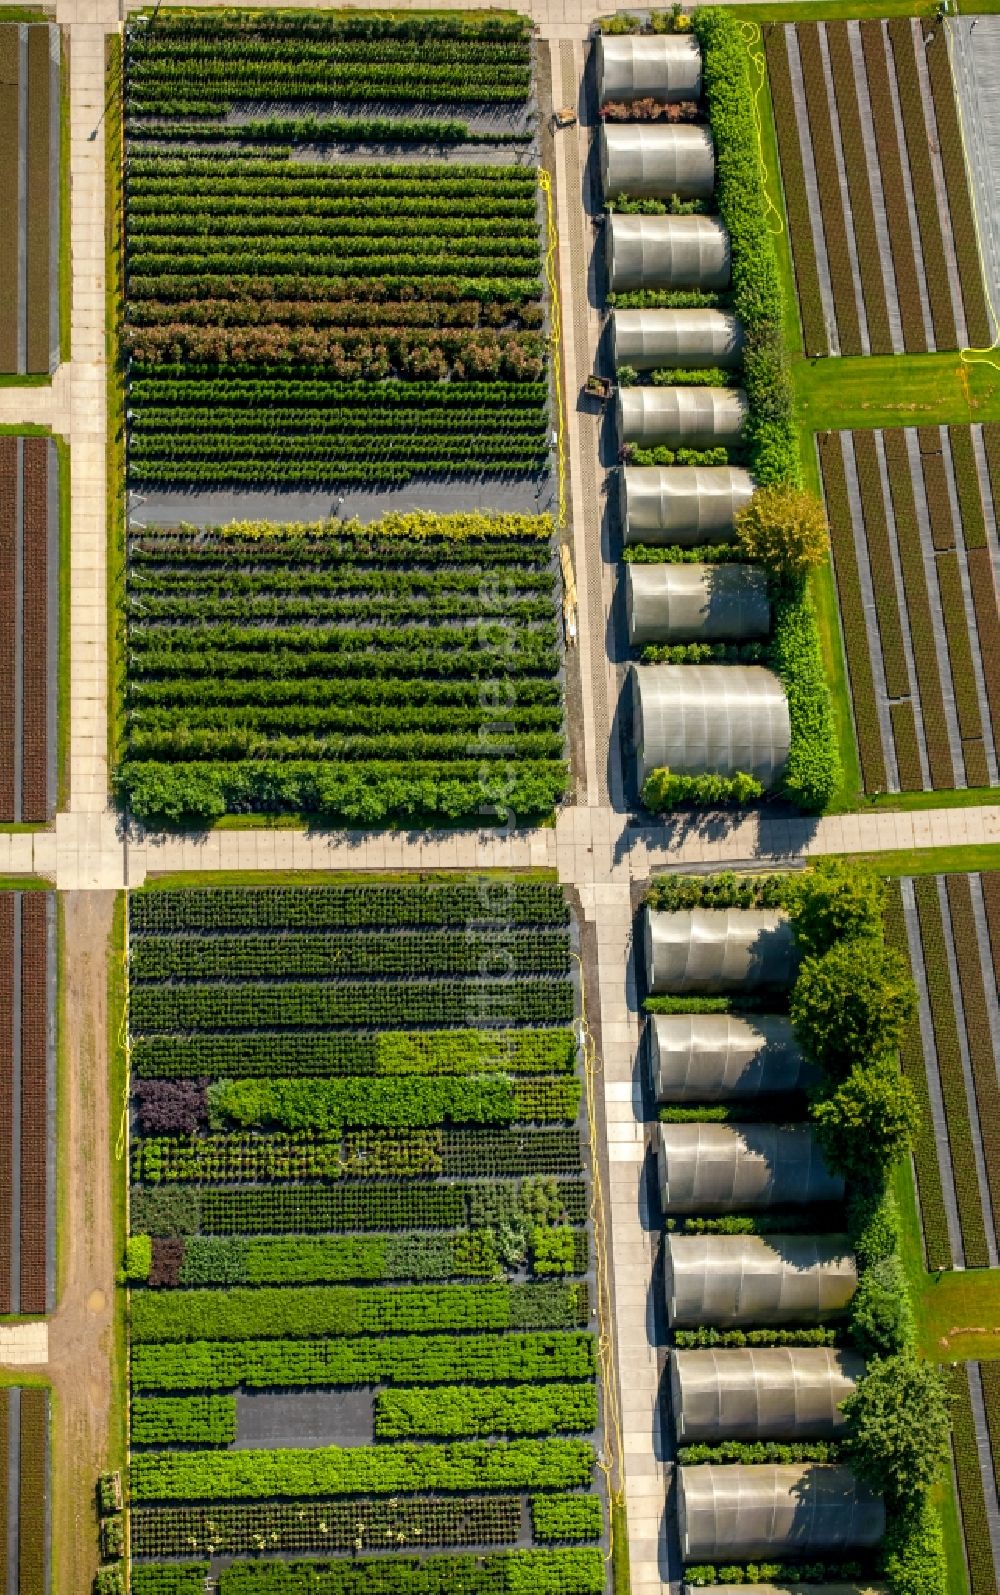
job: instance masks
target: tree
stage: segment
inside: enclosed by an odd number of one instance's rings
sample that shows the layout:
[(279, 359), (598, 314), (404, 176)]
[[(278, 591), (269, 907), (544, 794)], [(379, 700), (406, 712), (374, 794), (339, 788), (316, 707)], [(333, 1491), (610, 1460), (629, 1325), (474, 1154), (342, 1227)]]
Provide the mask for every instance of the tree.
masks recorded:
[(858, 1060), (878, 1059), (897, 1049), (916, 1007), (916, 994), (908, 967), (901, 955), (870, 936), (843, 937), (821, 955), (804, 959), (791, 997), (790, 1012), (798, 1042), (805, 1053), (833, 1077), (842, 1078)]
[(803, 956), (822, 955), (840, 938), (863, 935), (878, 937), (881, 933), (885, 893), (883, 883), (871, 868), (843, 859), (822, 859), (795, 880), (795, 894), (791, 909), (796, 940)]
[(907, 1151), (920, 1123), (920, 1111), (911, 1083), (903, 1078), (893, 1060), (886, 1059), (870, 1064), (858, 1063), (837, 1086), (822, 1089), (811, 1101), (809, 1111), (828, 1166), (854, 1182), (864, 1183), (889, 1170)]
[(915, 1330), (905, 1274), (899, 1256), (894, 1255), (864, 1270), (851, 1305), (851, 1336), (858, 1350), (867, 1356), (887, 1356), (899, 1354), (912, 1349), (915, 1338)]
[(744, 553), (750, 560), (759, 561), (781, 576), (801, 576), (827, 559), (828, 531), (823, 505), (815, 496), (801, 489), (785, 486), (766, 486), (758, 489), (736, 518), (737, 538)]
[(946, 1377), (938, 1367), (907, 1354), (874, 1358), (869, 1363), (853, 1394), (841, 1405), (848, 1422), (844, 1440), (845, 1454), (860, 1479), (890, 1502), (911, 1502), (934, 1486), (949, 1453), (949, 1396)]

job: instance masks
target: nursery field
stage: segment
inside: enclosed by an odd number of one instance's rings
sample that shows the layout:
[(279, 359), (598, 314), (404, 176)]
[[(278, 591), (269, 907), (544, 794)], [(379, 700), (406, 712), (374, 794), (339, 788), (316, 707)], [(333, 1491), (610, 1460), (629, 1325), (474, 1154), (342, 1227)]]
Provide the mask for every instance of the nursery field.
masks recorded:
[(932, 22), (900, 17), (894, 19), (767, 25), (765, 41), (806, 354), (881, 354), (989, 346), (992, 330), (980, 265), (944, 28)]
[(171, 1591), (199, 1591), (211, 1570), (223, 1595), (287, 1589), (287, 1561), (309, 1553), (300, 1586), (355, 1595), (375, 1589), (438, 1595), (461, 1588), (566, 1595), (601, 1595), (605, 1588), (602, 1499), (594, 1491), (599, 1419), (581, 1091), (573, 1024), (572, 931), (562, 890), (546, 878), (373, 878), (323, 887), (145, 890), (130, 898), (131, 1158), (131, 1588), (139, 1595), (167, 1589), (164, 1561), (178, 1568)]
[(818, 441), (864, 785), (867, 793), (988, 787), (998, 785), (997, 727), (1000, 723), (1000, 618), (994, 569), (997, 493), (1000, 489), (1000, 425), (820, 433)]
[(204, 821), (244, 810), (308, 812), (349, 823), (470, 820), (491, 823), (509, 812), (538, 817), (552, 812), (567, 784), (551, 520), (546, 516), (396, 516), (365, 526), (355, 521), (303, 526), (235, 525), (216, 531), (132, 535), (128, 560), (124, 759), (118, 770), (118, 792), (141, 819)]
[(0, 212), (5, 220), (0, 235), (0, 373), (45, 375), (58, 364), (60, 332), (59, 287), (60, 157), (60, 30), (45, 23), (0, 22)]
[(45, 822), (55, 813), (57, 765), (57, 687), (59, 632), (59, 476), (54, 442), (48, 437), (0, 435), (0, 823)]
[(49, 1433), (50, 1406), (48, 1389), (13, 1387), (0, 1388), (0, 1590), (5, 1595), (49, 1595), (51, 1584), (50, 1551), (50, 1456)]
[(540, 249), (540, 205), (530, 113), (531, 49), (527, 22), (507, 13), (443, 17), (220, 13), (136, 19), (126, 28), (126, 292), (125, 321), (129, 482), (144, 488), (391, 488), (418, 478), (531, 477), (548, 469), (548, 396)]
[(52, 1143), (55, 1109), (55, 929), (56, 909), (54, 893), (0, 891), (0, 1238), (0, 1314), (41, 1315), (54, 1307), (54, 1173)]
[(1000, 1033), (997, 979), (1000, 968), (1000, 874), (928, 876), (891, 882), (886, 932), (891, 943), (909, 955), (920, 996), (920, 1010), (905, 1039), (901, 1054), (902, 1065), (924, 1107), (923, 1126), (913, 1149), (928, 1269), (996, 1266), (997, 1225), (1000, 1214), (1000, 1121), (997, 1080)]
[(988, 1495), (995, 1497), (1000, 1447), (1000, 1363), (973, 1363), (957, 1364), (953, 1373), (953, 1446), (959, 1502), (966, 1548), (970, 1595), (993, 1595), (1000, 1578), (1000, 1560), (995, 1562), (991, 1543)]

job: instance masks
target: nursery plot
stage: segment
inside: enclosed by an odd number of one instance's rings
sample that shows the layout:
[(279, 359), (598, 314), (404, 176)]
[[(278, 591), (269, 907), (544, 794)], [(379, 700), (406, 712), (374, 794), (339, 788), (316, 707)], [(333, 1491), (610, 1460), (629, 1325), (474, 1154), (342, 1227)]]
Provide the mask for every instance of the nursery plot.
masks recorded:
[(129, 482), (157, 502), (185, 490), (382, 490), (472, 478), (513, 482), (545, 475), (549, 445), (546, 339), (543, 324), (538, 187), (530, 122), (531, 48), (526, 21), (504, 12), (477, 19), (274, 14), (263, 17), (221, 13), (136, 19), (126, 29), (126, 326)]
[(198, 534), (183, 530), (132, 536), (129, 551), (125, 760), (118, 772), (118, 790), (141, 819), (208, 818), (245, 810), (310, 812), (347, 823), (477, 820), (490, 824), (507, 812), (538, 817), (552, 811), (567, 782), (551, 520), (546, 516), (398, 516), (365, 526), (355, 521), (286, 527), (238, 525)]
[(5, 1595), (47, 1595), (51, 1587), (50, 1550), (50, 1499), (49, 1390), (13, 1386), (0, 1390), (0, 1590)]
[(221, 1572), (221, 1590), (279, 1588), (283, 1563), (252, 1561), (262, 1545), (284, 1560), (301, 1552), (331, 1556), (344, 1591), (381, 1588), (450, 1591), (468, 1576), (491, 1587), (600, 1595), (605, 1586), (601, 1500), (592, 1492), (599, 1421), (590, 1297), (589, 1202), (575, 1036), (572, 932), (562, 891), (546, 878), (499, 876), (345, 881), (335, 886), (138, 892), (130, 901), (131, 1157), (132, 1588), (155, 1590), (160, 1559), (193, 1558), (193, 1581)]
[(987, 1412), (985, 1397), (994, 1390), (993, 1365), (968, 1363), (956, 1365), (952, 1373), (953, 1404), (952, 1413), (954, 1461), (969, 1577), (970, 1595), (992, 1595), (1000, 1579), (1000, 1544), (995, 1559), (991, 1539), (991, 1518), (996, 1512), (996, 1472), (992, 1462)]
[(60, 30), (52, 24), (0, 23), (0, 212), (5, 220), (0, 235), (0, 374), (45, 374), (54, 369), (59, 359), (60, 57)]
[(994, 568), (998, 445), (996, 425), (819, 434), (818, 440), (865, 791), (974, 789), (998, 784), (997, 727), (1000, 722), (1000, 624)]
[(52, 892), (0, 892), (0, 1162), (0, 1314), (41, 1315), (54, 1308), (54, 1245), (55, 1004), (56, 1000), (55, 935), (55, 897)]
[(992, 337), (943, 27), (903, 17), (882, 21), (774, 24), (764, 30), (806, 352), (851, 355), (989, 346)]
[(888, 925), (889, 939), (910, 957), (921, 998), (920, 1021), (914, 1021), (902, 1051), (902, 1064), (924, 1107), (924, 1125), (914, 1150), (928, 1267), (932, 1270), (963, 1263), (968, 1267), (996, 1266), (996, 1236), (1000, 1202), (1000, 1143), (997, 1076), (1000, 1041), (998, 993), (991, 941), (1000, 878), (995, 874), (970, 875), (959, 874), (893, 882)]
[(55, 445), (49, 437), (0, 435), (0, 822), (44, 822), (53, 817), (56, 802), (59, 561), (59, 481)]

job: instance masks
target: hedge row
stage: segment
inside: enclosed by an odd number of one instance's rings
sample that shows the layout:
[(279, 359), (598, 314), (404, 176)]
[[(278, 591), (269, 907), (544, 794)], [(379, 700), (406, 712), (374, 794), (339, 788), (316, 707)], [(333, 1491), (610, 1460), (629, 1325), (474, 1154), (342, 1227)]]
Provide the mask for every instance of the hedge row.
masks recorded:
[(132, 1400), (130, 1437), (132, 1445), (169, 1446), (190, 1444), (228, 1446), (236, 1440), (236, 1396), (199, 1394), (187, 1396), (161, 1396), (137, 1398)]
[(416, 1387), (379, 1392), (375, 1399), (375, 1439), (381, 1441), (433, 1438), (442, 1439), (571, 1433), (589, 1433), (597, 1428), (598, 1414), (596, 1388), (591, 1382), (578, 1384), (518, 1385), (480, 1389), (442, 1385), (429, 1390)]
[(334, 1563), (310, 1562), (290, 1564), (261, 1562), (238, 1564), (222, 1570), (219, 1595), (454, 1595), (460, 1591), (462, 1595), (601, 1595), (605, 1588), (605, 1567), (600, 1550), (557, 1551), (520, 1551), (490, 1556), (430, 1557), (418, 1561), (401, 1558)]

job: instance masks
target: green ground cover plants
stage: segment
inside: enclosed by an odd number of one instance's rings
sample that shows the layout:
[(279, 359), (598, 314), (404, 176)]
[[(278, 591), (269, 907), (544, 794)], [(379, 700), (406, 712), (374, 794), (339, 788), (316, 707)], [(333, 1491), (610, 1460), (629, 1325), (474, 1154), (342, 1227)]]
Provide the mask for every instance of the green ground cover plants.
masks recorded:
[[(587, 1277), (591, 1262), (569, 970), (573, 945), (565, 900), (555, 883), (534, 877), (344, 878), (335, 884), (154, 891), (131, 897), (133, 1113), (129, 1318), (132, 1396), (131, 1547), (135, 1589), (187, 1595), (163, 1570), (174, 1556), (251, 1555), (260, 1543), (289, 1554), (364, 1550), (362, 1560), (297, 1569), (238, 1561), (224, 1571), (230, 1590), (304, 1588), (366, 1591), (451, 1588), (595, 1595), (603, 1588), (603, 1501), (593, 1490), (598, 1433), (597, 1354)], [(374, 1386), (374, 1445), (241, 1449), (237, 1393), (354, 1390)], [(453, 985), (454, 1005), (428, 1029), (409, 1028), (408, 989)], [(319, 1017), (314, 998), (353, 986), (340, 972), (365, 968), (369, 1000)], [(260, 1047), (258, 1073), (229, 1075), (227, 1041)], [(326, 1046), (328, 1074), (303, 1073), (308, 1048)], [(530, 983), (532, 1019), (519, 1019), (510, 995)], [(416, 1583), (405, 1550), (432, 1552)], [(197, 999), (203, 968), (213, 970), (214, 999)], [(504, 949), (515, 956), (503, 981), (491, 973)], [(496, 1554), (459, 1557), (462, 1546), (497, 1546)], [(538, 1526), (523, 1549), (529, 1502)], [(242, 995), (227, 1022), (225, 992)], [(490, 981), (508, 994), (498, 1010)], [(230, 961), (239, 978), (219, 978)]]

